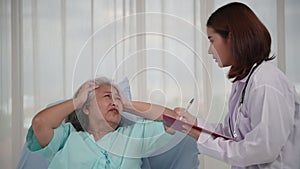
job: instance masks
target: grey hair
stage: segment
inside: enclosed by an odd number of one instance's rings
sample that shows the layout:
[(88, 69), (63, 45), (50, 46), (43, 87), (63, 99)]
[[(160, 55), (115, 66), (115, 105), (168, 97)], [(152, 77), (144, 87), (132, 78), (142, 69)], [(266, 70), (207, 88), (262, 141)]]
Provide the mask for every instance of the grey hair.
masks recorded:
[[(84, 108), (89, 106), (94, 95), (95, 95), (95, 91), (93, 91), (88, 94), (88, 97), (86, 101), (81, 108), (79, 108), (71, 113), (66, 119), (66, 122), (70, 122), (75, 128), (78, 131), (86, 131), (88, 130), (89, 122), (88, 117), (84, 112), (83, 110)], [(106, 77), (99, 77), (94, 79), (93, 79), (87, 81), (94, 82), (96, 86), (97, 84), (98, 86), (103, 85), (109, 85), (115, 88), (120, 95), (120, 90), (118, 86), (110, 79)], [(80, 90), (83, 85), (84, 84), (82, 84), (75, 93), (74, 98), (78, 95)]]

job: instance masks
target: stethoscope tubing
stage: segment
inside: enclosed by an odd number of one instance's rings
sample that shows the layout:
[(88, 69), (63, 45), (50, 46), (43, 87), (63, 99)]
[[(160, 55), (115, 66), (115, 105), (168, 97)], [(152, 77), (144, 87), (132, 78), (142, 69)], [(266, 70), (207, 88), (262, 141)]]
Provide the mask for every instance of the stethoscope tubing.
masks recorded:
[(244, 101), (245, 93), (249, 80), (254, 71), (260, 64), (261, 63), (257, 64), (251, 69), (251, 70), (249, 74), (245, 83), (245, 85), (242, 91), (242, 93), (241, 98), (239, 102), (237, 116), (233, 126), (233, 130), (232, 132), (231, 121), (230, 115), (229, 118), (228, 118), (229, 120), (229, 127), (232, 137), (236, 140), (238, 139), (238, 135), (237, 132), (240, 122), (240, 114), (241, 116)]

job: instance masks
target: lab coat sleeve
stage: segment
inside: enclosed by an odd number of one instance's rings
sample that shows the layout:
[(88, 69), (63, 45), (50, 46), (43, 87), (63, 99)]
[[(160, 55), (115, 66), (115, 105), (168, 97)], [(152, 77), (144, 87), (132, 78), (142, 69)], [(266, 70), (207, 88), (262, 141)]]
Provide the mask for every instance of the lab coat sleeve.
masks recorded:
[[(213, 124), (209, 123), (206, 121), (200, 118), (197, 118), (198, 126), (202, 127), (203, 128), (207, 129), (211, 131), (213, 131), (220, 134), (225, 135), (229, 137), (231, 137), (230, 130), (228, 126), (229, 125), (224, 125), (221, 123), (215, 123)], [(226, 116), (225, 119), (225, 121), (228, 121), (228, 116)]]
[(206, 154), (215, 158), (226, 162), (231, 165), (243, 167), (251, 165), (267, 163), (275, 160), (278, 156), (292, 129), (293, 122), (294, 103), (293, 99), (294, 99), (292, 91), (285, 93), (271, 86), (265, 85), (252, 89), (249, 93), (247, 100), (245, 100), (245, 110), (250, 118), (251, 131), (246, 134), (243, 140), (237, 142), (233, 141), (225, 140), (221, 138), (213, 138), (207, 134), (202, 133), (198, 139), (198, 148), (201, 153)]

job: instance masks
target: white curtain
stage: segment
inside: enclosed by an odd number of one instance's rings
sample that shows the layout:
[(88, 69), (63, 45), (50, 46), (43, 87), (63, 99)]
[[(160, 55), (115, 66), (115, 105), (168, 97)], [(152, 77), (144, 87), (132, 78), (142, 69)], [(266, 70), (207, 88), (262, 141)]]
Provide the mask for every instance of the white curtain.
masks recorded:
[[(92, 0), (88, 1), (76, 0), (11, 0), (0, 0), (1, 60), (0, 113), (0, 163), (2, 168), (15, 168), (24, 142), (28, 127), (30, 127), (32, 117), (49, 103), (72, 97), (74, 90), (87, 79), (103, 75), (119, 81), (128, 76), (130, 81), (133, 99), (156, 103), (171, 107), (184, 106), (193, 97), (197, 100), (190, 109), (196, 116), (199, 111), (202, 116), (213, 122), (222, 121), (227, 109), (226, 105), (231, 83), (226, 78), (227, 69), (221, 69), (215, 64), (207, 53), (208, 47), (205, 25), (207, 18), (212, 11), (232, 0), (191, 0), (187, 1), (179, 0)], [(270, 30), (273, 39), (272, 52), (278, 56), (275, 62), (288, 76), (295, 84), (300, 93), (300, 77), (297, 76), (299, 59), (297, 49), (300, 43), (299, 32), (300, 24), (296, 22), (300, 15), (299, 11), (300, 3), (296, 0), (282, 1), (266, 0), (262, 2), (258, 0), (242, 0), (253, 9)], [(200, 156), (201, 162), (200, 168), (229, 168), (226, 164), (207, 157)]]

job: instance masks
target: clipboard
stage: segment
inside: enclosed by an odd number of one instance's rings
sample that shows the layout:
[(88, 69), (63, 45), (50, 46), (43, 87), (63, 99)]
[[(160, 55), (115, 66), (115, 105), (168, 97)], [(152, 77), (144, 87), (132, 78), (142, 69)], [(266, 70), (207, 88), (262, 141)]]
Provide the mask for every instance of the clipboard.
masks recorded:
[(163, 114), (163, 124), (166, 126), (174, 129), (180, 131), (184, 130), (185, 129), (181, 126), (185, 125), (197, 130), (201, 132), (204, 132), (211, 135), (215, 137), (221, 137), (225, 139), (226, 140), (234, 140), (233, 138), (220, 134), (198, 126), (190, 124), (181, 120), (175, 118), (165, 114)]

